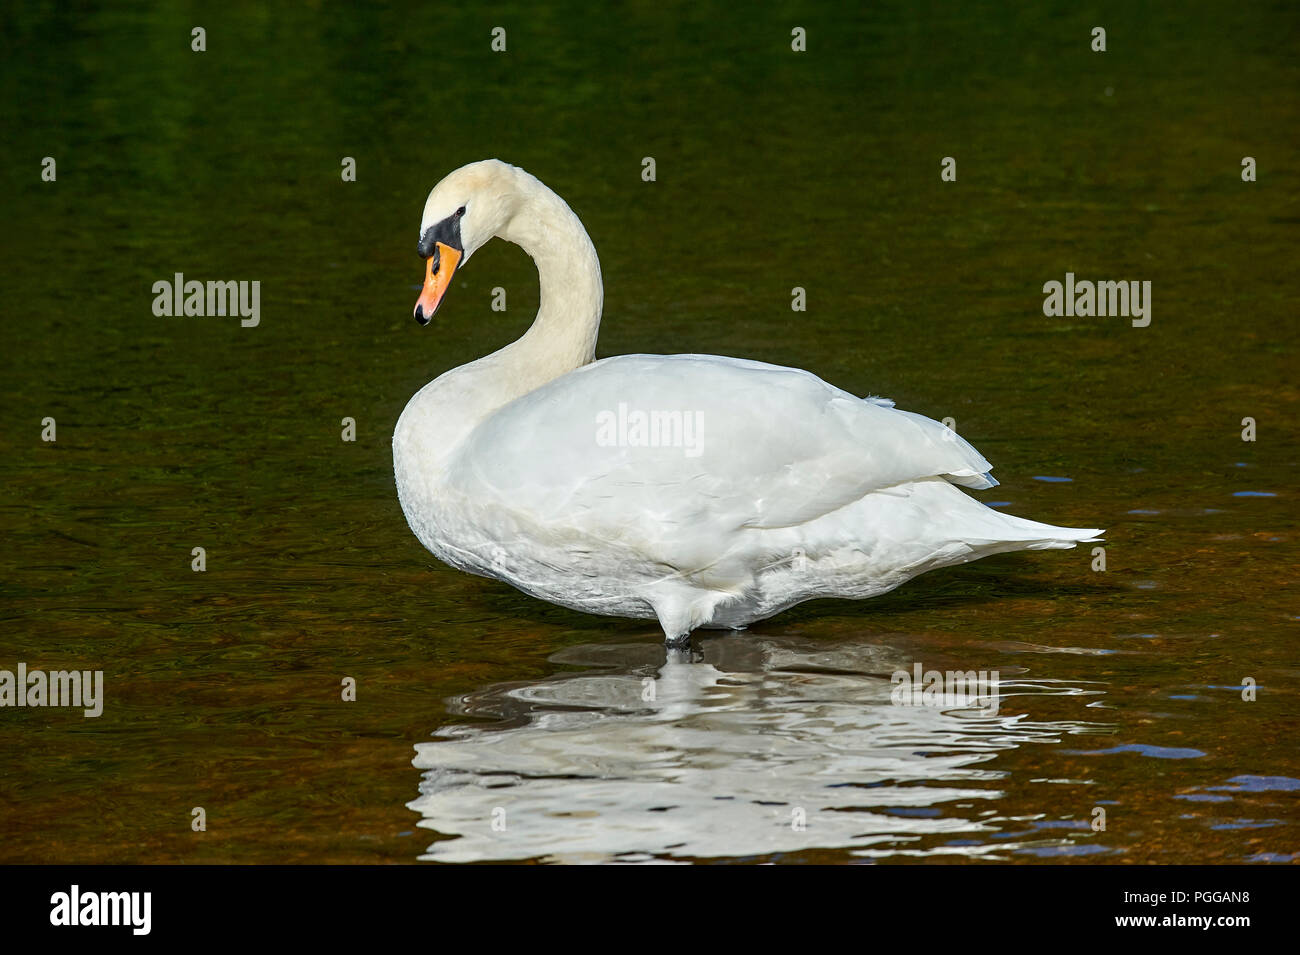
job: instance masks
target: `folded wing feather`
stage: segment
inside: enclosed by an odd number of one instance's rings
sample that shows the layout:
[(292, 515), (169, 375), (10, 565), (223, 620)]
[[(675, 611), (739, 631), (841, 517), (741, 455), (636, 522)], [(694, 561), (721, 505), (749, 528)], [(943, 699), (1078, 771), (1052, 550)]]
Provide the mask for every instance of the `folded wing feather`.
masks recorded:
[[(921, 415), (894, 409), (888, 399), (857, 398), (805, 371), (746, 360), (696, 355), (625, 355), (594, 362), (504, 406), (474, 430), (450, 462), (449, 482), (473, 500), (495, 503), (564, 538), (576, 534), (635, 543), (670, 560), (680, 543), (695, 549), (703, 535), (727, 535), (744, 528), (792, 527), (812, 521), (875, 491), (938, 475), (954, 483), (977, 488), (993, 486), (989, 464), (973, 447), (943, 425)], [(618, 432), (610, 443), (609, 420), (619, 418), (621, 403), (625, 412), (679, 412), (692, 417), (694, 446), (646, 446), (627, 443), (636, 436)]]

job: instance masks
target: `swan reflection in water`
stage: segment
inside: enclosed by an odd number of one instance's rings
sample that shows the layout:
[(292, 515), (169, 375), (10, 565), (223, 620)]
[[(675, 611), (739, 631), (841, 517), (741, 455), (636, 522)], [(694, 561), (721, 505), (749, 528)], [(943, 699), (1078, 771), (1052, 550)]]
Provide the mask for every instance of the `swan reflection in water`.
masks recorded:
[(703, 641), (696, 651), (674, 651), (647, 644), (582, 646), (553, 655), (552, 662), (596, 668), (523, 684), (502, 684), (450, 701), (454, 712), (497, 719), (493, 724), (457, 724), (437, 730), (438, 741), (417, 744), (414, 765), (424, 771), (419, 797), (407, 805), (423, 817), (419, 825), (444, 835), (420, 859), (447, 862), (536, 859), (555, 862), (664, 861), (761, 855), (815, 849), (846, 849), (863, 858), (898, 854), (928, 836), (947, 837), (920, 854), (978, 854), (1004, 847), (988, 840), (1000, 827), (984, 819), (1006, 773), (988, 765), (998, 753), (1028, 743), (1056, 743), (1068, 734), (1104, 732), (1100, 723), (1034, 722), (1017, 712), (1016, 697), (1027, 693), (1096, 694), (1099, 690), (1003, 676), (995, 706), (987, 696), (964, 706), (895, 705), (890, 674), (914, 666), (899, 650), (873, 643), (827, 647), (791, 639), (748, 636)]

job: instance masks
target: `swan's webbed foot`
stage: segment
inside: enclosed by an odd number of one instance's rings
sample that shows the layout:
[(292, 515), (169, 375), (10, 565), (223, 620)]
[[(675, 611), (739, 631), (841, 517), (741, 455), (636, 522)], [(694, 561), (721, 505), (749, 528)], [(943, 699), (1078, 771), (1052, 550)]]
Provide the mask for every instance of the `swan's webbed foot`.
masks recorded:
[(688, 651), (691, 646), (691, 640), (690, 631), (676, 636), (665, 635), (665, 648), (672, 651)]

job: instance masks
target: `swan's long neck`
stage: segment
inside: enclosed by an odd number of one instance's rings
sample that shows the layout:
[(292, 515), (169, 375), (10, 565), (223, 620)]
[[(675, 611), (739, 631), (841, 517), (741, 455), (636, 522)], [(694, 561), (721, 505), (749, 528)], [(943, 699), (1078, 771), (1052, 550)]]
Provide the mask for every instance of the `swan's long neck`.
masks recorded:
[(521, 171), (523, 201), (513, 219), (497, 235), (518, 245), (531, 256), (538, 270), (540, 286), (540, 306), (533, 324), (520, 339), (490, 357), (496, 358), (503, 371), (509, 371), (509, 381), (500, 383), (512, 393), (509, 401), (593, 360), (602, 308), (603, 292), (598, 258), (594, 246), (579, 219), (562, 199), (536, 179)]
[(563, 200), (531, 175), (517, 169), (515, 215), (495, 234), (522, 247), (534, 260), (540, 279), (540, 308), (529, 330), (515, 342), (483, 358), (447, 372), (424, 387), (407, 405), (394, 434), (395, 463), (400, 471), (410, 467), (412, 480), (421, 483), (438, 471), (461, 440), (482, 421), (500, 407), (593, 360), (604, 293), (596, 251), (581, 222)]

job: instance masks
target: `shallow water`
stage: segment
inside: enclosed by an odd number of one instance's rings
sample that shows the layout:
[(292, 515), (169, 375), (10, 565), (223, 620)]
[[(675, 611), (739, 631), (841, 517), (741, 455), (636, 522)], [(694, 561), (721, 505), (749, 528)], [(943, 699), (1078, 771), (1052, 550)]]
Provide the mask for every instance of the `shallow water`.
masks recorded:
[[(1294, 6), (1209, 4), (1106, 12), (1110, 52), (1087, 50), (1096, 12), (972, 4), (938, 15), (899, 2), (849, 14), (629, 5), (602, 17), (507, 4), (508, 55), (491, 54), (488, 20), (468, 8), (355, 9), (344, 22), (318, 10), (205, 12), (208, 52), (190, 51), (191, 14), (136, 5), (25, 8), (2, 15), (6, 215), (0, 466), (4, 473), (0, 667), (103, 669), (107, 702), (98, 720), (62, 709), (0, 708), (0, 860), (257, 862), (527, 859), (1089, 862), (1297, 861), (1297, 821), (1296, 401), (1297, 60)], [(519, 249), (497, 242), (478, 253), (427, 330), (409, 318), (421, 272), (413, 249), (426, 190), (452, 167), (493, 154), (533, 171), (581, 215), (601, 255), (607, 303), (599, 353), (699, 351), (785, 363), (955, 424), (994, 464), (1001, 486), (980, 496), (1006, 512), (1060, 524), (1107, 527), (1105, 572), (1087, 549), (1003, 556), (928, 575), (876, 601), (808, 603), (739, 635), (702, 635), (691, 658), (667, 660), (655, 626), (572, 614), (434, 563), (406, 528), (393, 488), (389, 435), (403, 405), (427, 379), (516, 338), (536, 308), (536, 274)], [(1041, 286), (1065, 275), (1153, 282), (1153, 322), (1043, 316)], [(173, 276), (261, 281), (261, 320), (155, 317), (151, 284)], [(892, 672), (923, 669), (999, 671), (997, 708), (891, 706)], [(809, 52), (789, 52), (791, 23), (808, 27)], [(939, 182), (939, 158), (957, 157), (958, 182)], [(1239, 180), (1243, 155), (1259, 159), (1259, 182)], [(808, 312), (789, 311), (793, 285), (807, 288)], [(341, 157), (357, 158), (357, 182), (340, 181)], [(57, 182), (39, 180), (43, 156), (57, 157)], [(658, 181), (641, 182), (641, 157), (656, 157)], [(508, 312), (490, 311), (495, 286), (508, 289)], [(342, 417), (356, 418), (357, 441), (340, 441)], [(339, 700), (344, 677), (357, 680), (357, 702)], [(207, 810), (207, 832), (191, 831), (192, 808)], [(57, 419), (57, 442), (40, 440), (44, 417)], [(207, 571), (191, 571), (193, 547), (206, 548)]]

